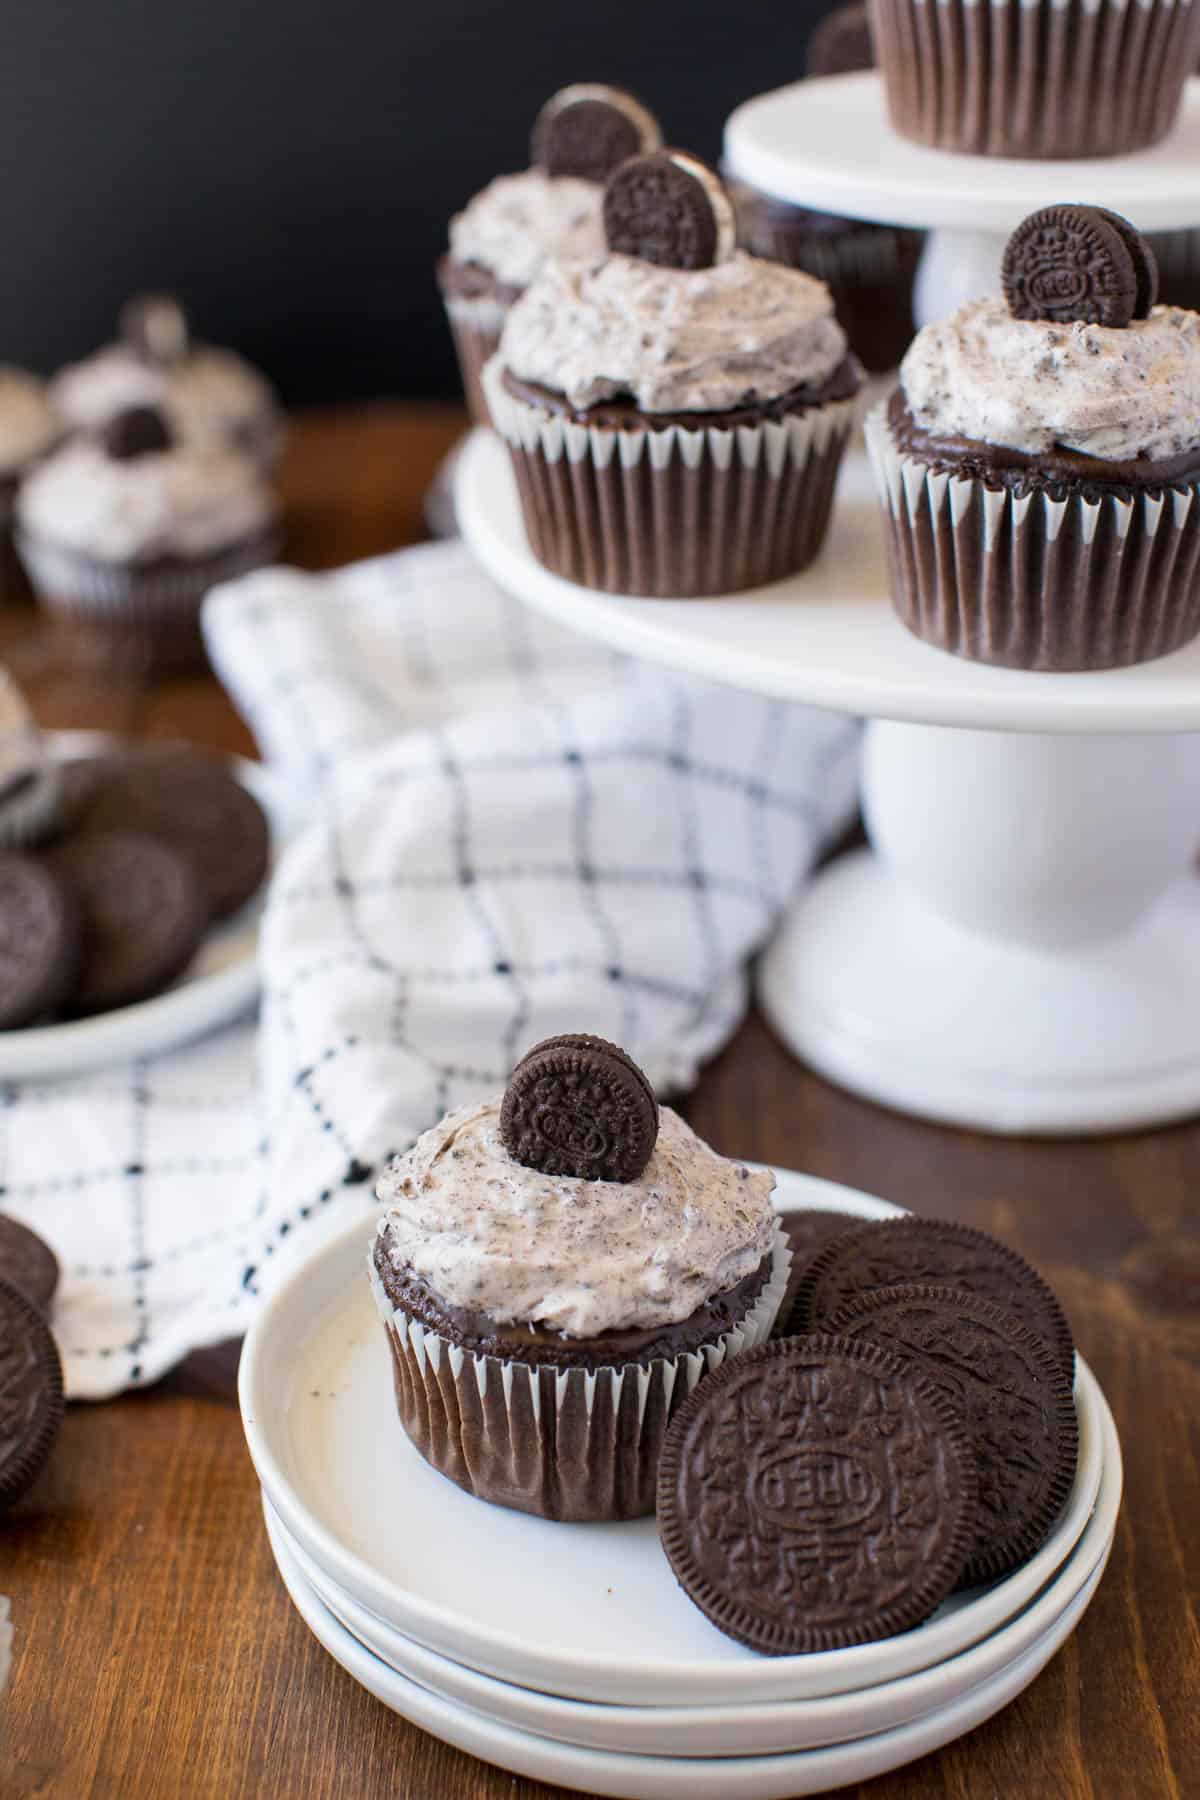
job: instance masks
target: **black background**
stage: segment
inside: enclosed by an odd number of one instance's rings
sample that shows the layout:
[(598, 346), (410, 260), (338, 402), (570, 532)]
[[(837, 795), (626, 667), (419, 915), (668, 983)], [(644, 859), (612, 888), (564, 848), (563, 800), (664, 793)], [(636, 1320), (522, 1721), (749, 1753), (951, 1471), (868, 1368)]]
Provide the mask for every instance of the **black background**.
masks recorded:
[(290, 402), (453, 391), (453, 361), (432, 275), (450, 213), (495, 174), (525, 166), (529, 127), (541, 101), (570, 80), (607, 80), (631, 87), (658, 113), (669, 141), (715, 159), (724, 118), (742, 98), (800, 76), (808, 33), (829, 0), (613, 0), (587, 6), (564, 0), (101, 0), (40, 0), (7, 8), (0, 80), (0, 359), (47, 371), (110, 337), (120, 300), (142, 287), (172, 287), (186, 299), (200, 334), (238, 347), (269, 371)]

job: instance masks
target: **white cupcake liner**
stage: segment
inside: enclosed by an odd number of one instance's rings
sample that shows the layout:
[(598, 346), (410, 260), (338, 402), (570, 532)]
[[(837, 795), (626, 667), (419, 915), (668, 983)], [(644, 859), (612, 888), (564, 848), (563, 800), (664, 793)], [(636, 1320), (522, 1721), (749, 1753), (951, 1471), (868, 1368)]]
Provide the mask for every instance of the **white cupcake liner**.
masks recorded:
[(907, 627), (926, 642), (971, 659), (1007, 667), (1060, 672), (1126, 666), (1164, 656), (1200, 634), (1200, 483), (1093, 498), (1080, 492), (1059, 500), (1037, 490), (1020, 496), (973, 478), (939, 473), (897, 447), (883, 404), (868, 416), (864, 434), (885, 510), (893, 605)]
[(1200, 46), (1200, 18), (1193, 0), (871, 0), (871, 24), (893, 125), (901, 134), (938, 148), (1011, 157), (1064, 158), (1123, 153), (1155, 143), (1170, 130)]
[(470, 1493), (512, 1508), (562, 1520), (614, 1520), (653, 1514), (657, 1463), (669, 1421), (703, 1376), (767, 1339), (783, 1303), (792, 1256), (785, 1232), (776, 1224), (770, 1273), (761, 1294), (739, 1324), (697, 1352), (616, 1368), (566, 1369), (476, 1355), (418, 1323), (389, 1299), (369, 1248), (367, 1261), (373, 1296), (391, 1346), (396, 1401), (403, 1427), (426, 1461)]
[(499, 356), (484, 369), (483, 384), (493, 423), (511, 450), (531, 550), (546, 567), (583, 585), (605, 591), (660, 597), (715, 596), (759, 586), (802, 569), (816, 556), (827, 529), (838, 468), (858, 413), (858, 397), (817, 404), (755, 424), (621, 428), (605, 424), (586, 425), (530, 403), (507, 390)]

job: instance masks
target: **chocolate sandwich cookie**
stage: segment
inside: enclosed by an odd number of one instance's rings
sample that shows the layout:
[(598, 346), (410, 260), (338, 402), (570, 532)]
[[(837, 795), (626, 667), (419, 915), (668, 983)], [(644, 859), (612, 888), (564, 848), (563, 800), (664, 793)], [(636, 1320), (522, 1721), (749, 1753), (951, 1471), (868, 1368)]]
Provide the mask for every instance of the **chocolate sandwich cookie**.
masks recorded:
[(268, 871), (270, 851), (269, 827), (261, 805), (216, 758), (188, 749), (173, 746), (104, 759), (94, 768), (92, 793), (84, 796), (77, 819), (89, 831), (127, 830), (156, 837), (187, 856), (197, 872), (208, 910), (214, 919), (224, 918), (242, 906), (261, 886)]
[(623, 160), (654, 150), (661, 144), (661, 132), (655, 119), (636, 97), (620, 89), (600, 84), (574, 84), (559, 91), (541, 108), (534, 125), (531, 141), (531, 162), (552, 177), (571, 177), (602, 183)]
[(729, 259), (736, 244), (736, 223), (732, 204), (718, 176), (697, 159), (675, 150), (662, 150), (627, 160), (609, 178), (605, 188), (603, 214), (608, 250), (665, 267), (695, 271)]
[(958, 1583), (975, 1528), (976, 1478), (969, 1437), (955, 1409), (921, 1369), (873, 1346), (828, 1335), (769, 1344), (732, 1360), (701, 1382), (677, 1415), (666, 1436), (658, 1473), (658, 1519), (663, 1546), (678, 1580), (705, 1616), (724, 1633), (765, 1654), (806, 1654), (874, 1641), (910, 1629), (929, 1616)]
[(58, 1286), (60, 1273), (58, 1261), (49, 1245), (33, 1231), (8, 1214), (0, 1212), (0, 1279), (8, 1282), (29, 1298), (43, 1312), (48, 1311)]
[(623, 1049), (585, 1033), (550, 1038), (533, 1047), (514, 1069), (504, 1096), (500, 1118), (501, 1139), (516, 1161), (551, 1175), (565, 1175), (587, 1180), (632, 1181), (642, 1171), (652, 1154), (658, 1131), (658, 1108), (648, 1079)]
[(785, 1329), (792, 1334), (826, 1329), (830, 1318), (850, 1300), (882, 1289), (911, 1284), (946, 1286), (992, 1301), (1017, 1317), (1029, 1330), (1052, 1345), (1067, 1379), (1074, 1379), (1074, 1342), (1060, 1302), (1043, 1279), (1019, 1254), (986, 1233), (961, 1224), (913, 1216), (853, 1227), (817, 1254), (802, 1279)]
[(79, 915), (67, 886), (41, 861), (25, 854), (0, 854), (0, 1030), (16, 1029), (53, 1014), (64, 1002), (75, 979), (80, 953)]
[(166, 988), (192, 959), (202, 940), (209, 921), (199, 882), (191, 864), (166, 842), (136, 832), (89, 832), (58, 845), (47, 857), (53, 873), (66, 885), (78, 904), (82, 925), (82, 962), (69, 999), (70, 1010), (80, 1015), (104, 1012), (148, 998)]
[(826, 1328), (836, 1335), (872, 1343), (900, 1356), (915, 1358), (963, 1418), (974, 1450), (978, 1486), (978, 1508), (973, 1542), (962, 1573), (961, 1586), (991, 1580), (1020, 1566), (1039, 1548), (1071, 1491), (1078, 1457), (1078, 1426), (1072, 1389), (1051, 1344), (1022, 1325), (1013, 1314), (988, 1301), (945, 1287), (901, 1286), (852, 1299), (832, 1315)]
[(799, 1285), (819, 1250), (845, 1233), (849, 1221), (846, 1213), (814, 1210), (782, 1215), (780, 1222), (787, 1237), (793, 1258), (787, 1286), (777, 1322), (771, 1335), (778, 1337), (787, 1335), (787, 1324)]
[(63, 1413), (63, 1391), (61, 1366), (54, 1339), (40, 1311), (31, 1299), (6, 1280), (0, 1279), (0, 1511), (15, 1502), (30, 1486), (45, 1463), (57, 1436)]
[(1135, 228), (1120, 216), (1092, 206), (1055, 205), (1028, 216), (1008, 239), (1002, 265), (1002, 284), (1012, 317), (1024, 320), (1095, 324), (1111, 328), (1125, 328), (1133, 319), (1147, 317), (1157, 289), (1157, 273), (1153, 255)]

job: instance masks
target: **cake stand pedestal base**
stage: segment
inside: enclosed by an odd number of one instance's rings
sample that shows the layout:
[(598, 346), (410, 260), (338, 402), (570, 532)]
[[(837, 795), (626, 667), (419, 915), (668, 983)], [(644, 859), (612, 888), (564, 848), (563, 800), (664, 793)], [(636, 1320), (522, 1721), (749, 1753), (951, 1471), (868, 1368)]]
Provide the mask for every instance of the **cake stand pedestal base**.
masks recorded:
[(874, 849), (843, 858), (815, 881), (763, 960), (758, 993), (767, 1017), (791, 1049), (830, 1078), (874, 1100), (935, 1120), (999, 1132), (1096, 1133), (1162, 1123), (1200, 1110), (1200, 886), (1192, 867), (1200, 831), (1200, 737), (1019, 735), (880, 722), (869, 726), (864, 769), (864, 809)]

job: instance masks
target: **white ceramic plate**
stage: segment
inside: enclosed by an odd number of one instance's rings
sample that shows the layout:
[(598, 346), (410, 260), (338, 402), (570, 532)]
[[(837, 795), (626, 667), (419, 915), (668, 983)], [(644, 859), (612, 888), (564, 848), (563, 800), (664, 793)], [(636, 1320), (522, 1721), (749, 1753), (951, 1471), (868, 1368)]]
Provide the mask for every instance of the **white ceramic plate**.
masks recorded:
[(521, 1775), (621, 1800), (798, 1800), (893, 1770), (955, 1739), (993, 1715), (1031, 1683), (1072, 1630), (1092, 1598), (1103, 1572), (1103, 1563), (1047, 1631), (1009, 1666), (956, 1700), (898, 1728), (849, 1743), (785, 1755), (714, 1758), (658, 1757), (582, 1748), (525, 1732), (434, 1694), (392, 1670), (342, 1627), (308, 1584), (281, 1538), (272, 1545), (282, 1578), (299, 1613), (323, 1647), (366, 1690), (402, 1716), (447, 1743)]
[[(17, 1031), (0, 1032), (0, 1080), (40, 1079), (102, 1068), (124, 1060), (161, 1053), (229, 1021), (253, 1002), (259, 986), (257, 959), (258, 924), (262, 903), (262, 892), (236, 915), (210, 931), (192, 964), (169, 990), (149, 1000), (92, 1018)], [(303, 809), (300, 796), (265, 767), (237, 757), (228, 760), (231, 771), (260, 802), (270, 822), (273, 860), (299, 826)], [(93, 734), (61, 733), (51, 736), (55, 753), (65, 757), (99, 754), (112, 747), (113, 740)]]
[(870, 1689), (829, 1697), (760, 1704), (666, 1707), (599, 1705), (566, 1699), (498, 1681), (417, 1646), (339, 1590), (289, 1535), (264, 1496), (264, 1511), (273, 1549), (282, 1544), (310, 1587), (344, 1627), (392, 1669), (448, 1701), (471, 1707), (497, 1721), (582, 1747), (657, 1755), (728, 1756), (776, 1754), (847, 1742), (904, 1725), (952, 1702), (1000, 1673), (1047, 1633), (1109, 1556), (1122, 1489), (1120, 1448), (1110, 1413), (1102, 1405), (1100, 1421), (1103, 1472), (1095, 1509), (1074, 1551), (1034, 1602), (1006, 1625), (962, 1654), (911, 1676)]
[[(607, 1525), (560, 1525), (481, 1503), (429, 1468), (409, 1442), (395, 1415), (389, 1356), (364, 1274), (368, 1232), (360, 1222), (301, 1266), (259, 1314), (244, 1345), (239, 1383), (244, 1429), (259, 1478), (288, 1531), (339, 1590), (427, 1649), (505, 1681), (576, 1699), (634, 1705), (763, 1702), (827, 1696), (914, 1674), (980, 1641), (1028, 1605), (1073, 1549), (1093, 1508), (1102, 1465), (1098, 1388), (1080, 1366), (1081, 1456), (1073, 1493), (1046, 1545), (1021, 1569), (992, 1587), (953, 1597), (925, 1626), (883, 1642), (805, 1657), (764, 1658), (726, 1638), (707, 1622), (678, 1587), (660, 1548), (654, 1519)], [(815, 1207), (867, 1218), (889, 1217), (899, 1210), (882, 1201), (796, 1173), (778, 1172), (777, 1200), (784, 1211)], [(537, 1631), (524, 1629), (536, 1595)]]

